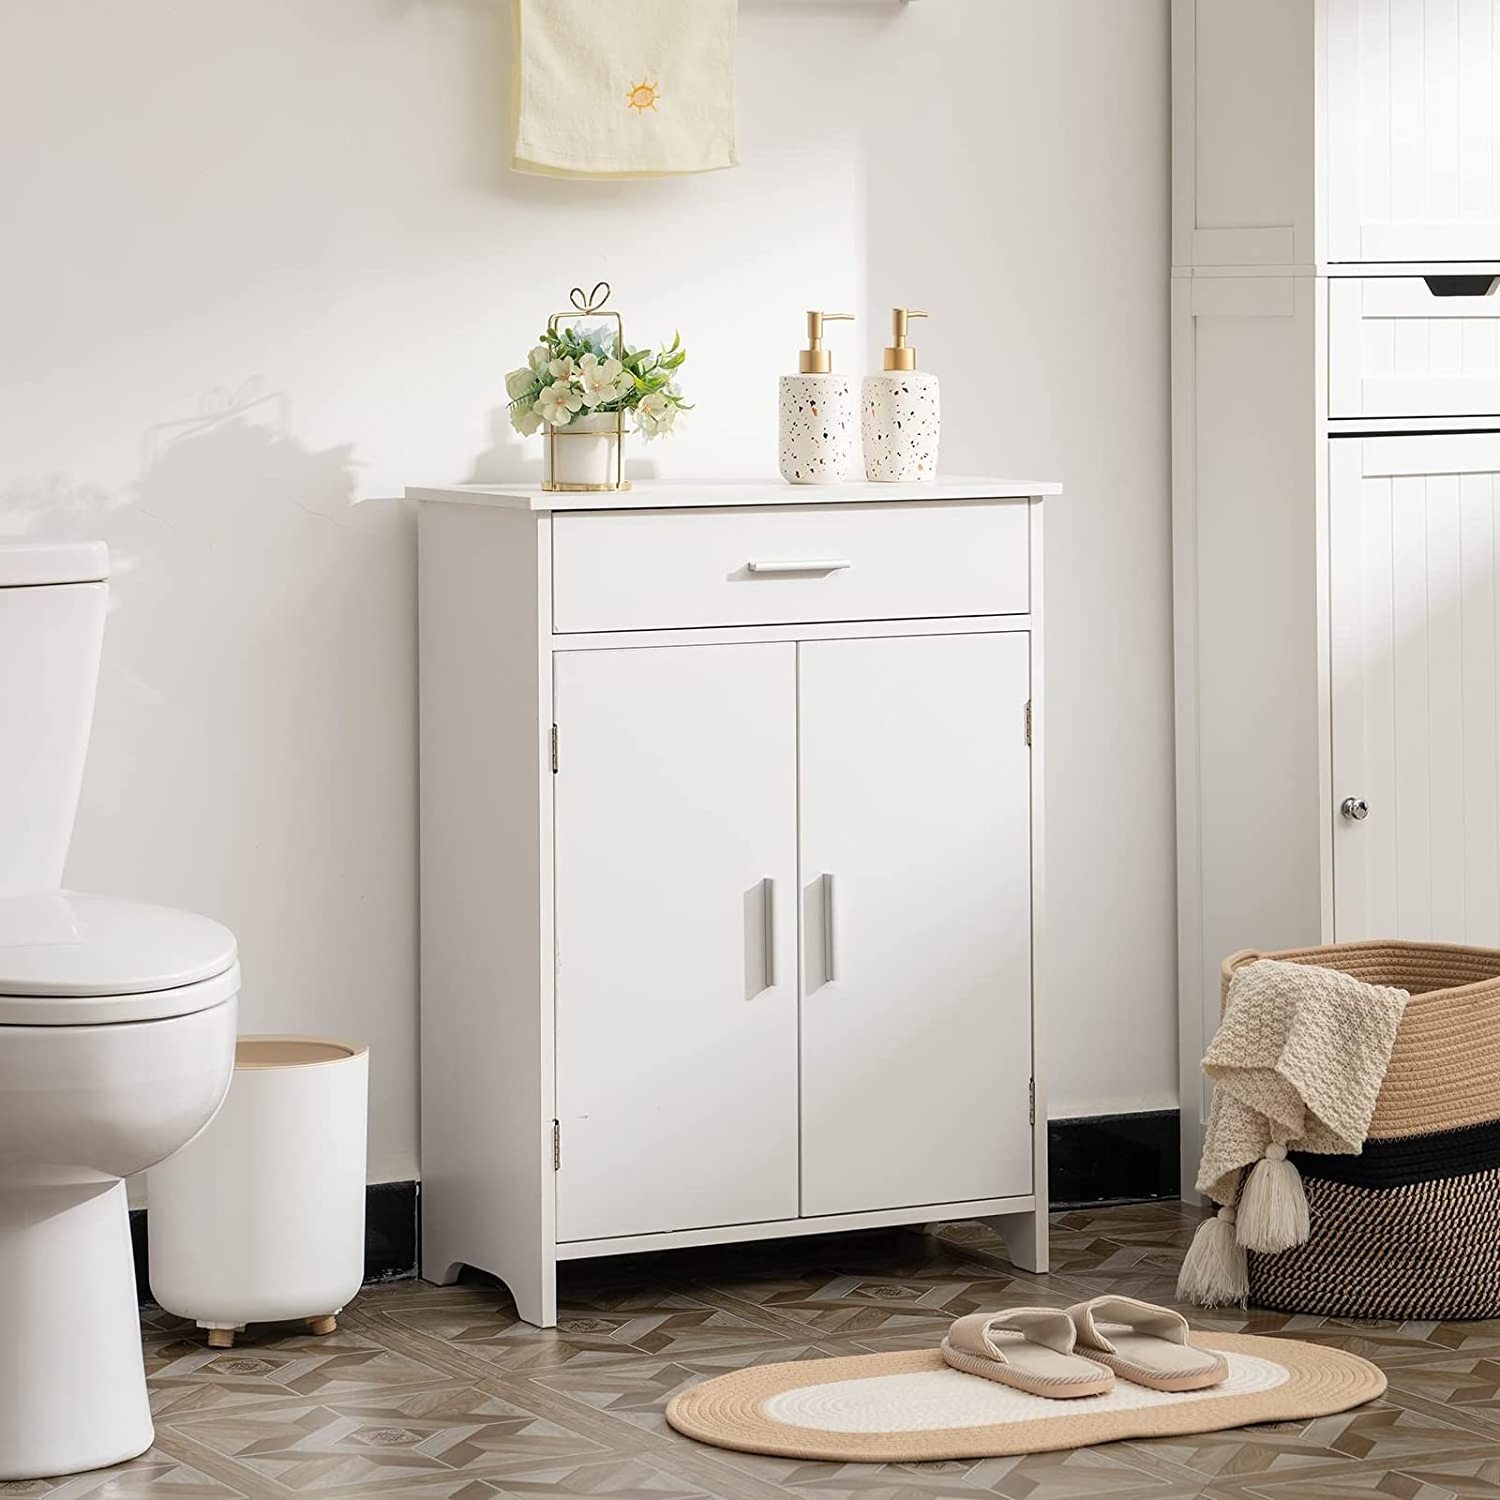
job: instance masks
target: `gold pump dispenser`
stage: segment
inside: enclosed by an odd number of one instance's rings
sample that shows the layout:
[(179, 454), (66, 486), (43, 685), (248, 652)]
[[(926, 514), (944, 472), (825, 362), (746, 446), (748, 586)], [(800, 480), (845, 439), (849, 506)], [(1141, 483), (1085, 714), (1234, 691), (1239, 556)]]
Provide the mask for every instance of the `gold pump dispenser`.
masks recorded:
[(822, 345), (827, 321), (853, 321), (853, 314), (807, 311), (807, 347), (799, 351), (798, 372), (782, 375), (778, 381), (780, 472), (791, 485), (841, 483), (854, 465), (859, 432), (859, 420), (854, 387), (846, 376), (833, 374), (832, 353)]
[(862, 382), (860, 402), (866, 478), (872, 482), (913, 483), (935, 480), (938, 466), (941, 420), (940, 380), (933, 372), (918, 369), (916, 351), (908, 342), (910, 319), (928, 317), (926, 311), (897, 307), (893, 309), (893, 342), (884, 350), (884, 369), (868, 374)]
[(803, 374), (829, 374), (832, 370), (832, 353), (822, 347), (823, 324), (828, 321), (853, 321), (855, 315), (808, 310), (807, 315), (808, 348), (799, 351), (799, 372)]
[(884, 350), (884, 370), (889, 371), (912, 371), (917, 369), (916, 350), (907, 343), (909, 319), (929, 317), (928, 312), (897, 307), (893, 309), (894, 342)]

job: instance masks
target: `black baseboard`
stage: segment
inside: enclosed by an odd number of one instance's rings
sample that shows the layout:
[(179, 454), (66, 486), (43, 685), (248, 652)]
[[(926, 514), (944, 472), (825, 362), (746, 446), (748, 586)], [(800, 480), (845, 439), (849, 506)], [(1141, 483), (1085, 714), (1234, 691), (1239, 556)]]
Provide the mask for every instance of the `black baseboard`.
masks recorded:
[(1180, 1192), (1179, 1113), (1176, 1109), (1051, 1121), (1049, 1125), (1049, 1184), (1052, 1209), (1062, 1209), (1178, 1197)]
[[(365, 1243), (365, 1282), (397, 1279), (415, 1274), (418, 1254), (419, 1188), (415, 1181), (369, 1184), (366, 1191)], [(134, 1210), (129, 1214), (138, 1296), (143, 1303), (151, 1300), (147, 1259), (146, 1210)]]
[[(1179, 1114), (1169, 1110), (1052, 1121), (1049, 1125), (1049, 1180), (1052, 1208), (1062, 1209), (1178, 1197), (1179, 1191)], [(419, 1184), (408, 1181), (369, 1185), (366, 1200), (365, 1281), (389, 1280), (414, 1275), (418, 1266)], [(150, 1301), (145, 1210), (133, 1210), (129, 1216), (138, 1290), (142, 1301)]]
[(416, 1181), (371, 1184), (367, 1189), (366, 1212), (365, 1282), (397, 1279), (414, 1275), (417, 1269), (420, 1213), (420, 1188)]

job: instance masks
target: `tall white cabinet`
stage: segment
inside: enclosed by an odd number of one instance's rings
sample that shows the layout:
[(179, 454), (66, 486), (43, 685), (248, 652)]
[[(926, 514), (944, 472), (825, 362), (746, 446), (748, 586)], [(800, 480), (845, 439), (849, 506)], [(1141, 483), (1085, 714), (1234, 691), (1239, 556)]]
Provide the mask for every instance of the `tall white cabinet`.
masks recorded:
[(1496, 479), (1500, 454), (1500, 0), (1173, 0), (1173, 300), (1174, 517), (1184, 1183), (1195, 1175), (1205, 1099), (1198, 1063), (1219, 1014), (1218, 964), (1227, 952), (1383, 936), (1500, 943), (1500, 602), (1497, 597)]
[(1046, 1167), (1036, 1039), (1041, 895), (1041, 499), (1057, 487), (976, 480), (912, 486), (646, 485), (609, 497), (481, 488), (411, 490), (420, 507), (423, 1275), (446, 1282), (466, 1263), (501, 1276), (529, 1322), (556, 1322), (555, 1265), (565, 1259), (881, 1225), (980, 1217), (994, 1222), (1018, 1265), (1046, 1268)]

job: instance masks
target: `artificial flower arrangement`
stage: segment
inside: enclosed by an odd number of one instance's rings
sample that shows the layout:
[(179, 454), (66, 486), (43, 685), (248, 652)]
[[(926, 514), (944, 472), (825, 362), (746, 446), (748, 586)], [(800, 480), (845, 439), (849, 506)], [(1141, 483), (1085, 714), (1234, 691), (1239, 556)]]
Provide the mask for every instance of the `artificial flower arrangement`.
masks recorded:
[(637, 430), (649, 439), (671, 432), (680, 412), (689, 409), (674, 378), (687, 357), (678, 334), (670, 346), (655, 352), (627, 347), (607, 326), (587, 328), (569, 325), (549, 328), (525, 365), (506, 377), (512, 424), (519, 433), (530, 436), (546, 425), (563, 429), (581, 415), (630, 413)]

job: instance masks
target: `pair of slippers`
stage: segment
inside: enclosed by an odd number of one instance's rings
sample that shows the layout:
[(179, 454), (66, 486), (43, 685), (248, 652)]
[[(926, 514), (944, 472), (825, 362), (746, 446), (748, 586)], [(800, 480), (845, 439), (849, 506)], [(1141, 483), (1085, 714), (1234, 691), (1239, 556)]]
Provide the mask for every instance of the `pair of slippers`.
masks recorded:
[(978, 1313), (955, 1320), (941, 1347), (942, 1358), (952, 1368), (1046, 1398), (1063, 1399), (1101, 1395), (1111, 1390), (1118, 1378), (1161, 1392), (1186, 1392), (1212, 1387), (1228, 1378), (1228, 1364), (1220, 1354), (1190, 1345), (1186, 1319), (1169, 1309), (1121, 1296), (1102, 1296), (1065, 1309), (1024, 1308), (998, 1314)]

